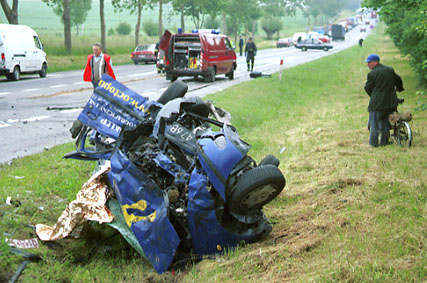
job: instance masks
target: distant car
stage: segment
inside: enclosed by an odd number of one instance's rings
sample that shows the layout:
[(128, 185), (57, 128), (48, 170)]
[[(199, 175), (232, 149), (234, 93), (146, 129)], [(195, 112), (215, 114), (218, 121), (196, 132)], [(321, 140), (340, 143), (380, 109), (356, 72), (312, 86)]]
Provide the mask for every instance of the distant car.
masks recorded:
[(303, 40), (295, 45), (295, 46), (297, 49), (301, 49), (301, 51), (307, 51), (308, 49), (312, 49), (328, 51), (328, 50), (333, 48), (333, 46), (329, 44), (324, 43), (321, 41), (317, 39), (312, 39), (308, 40)]
[(285, 47), (289, 47), (293, 45), (292, 38), (282, 38), (278, 40), (276, 44), (276, 47), (279, 48)]
[(368, 25), (370, 24), (370, 21), (365, 21), (365, 24)]
[(366, 32), (366, 27), (364, 26), (362, 27), (360, 27), (360, 32)]
[(317, 38), (324, 43), (330, 43), (330, 39), (329, 37), (324, 35), (321, 35)]
[(141, 62), (145, 62), (147, 64), (150, 62), (156, 63), (157, 59), (155, 55), (155, 44), (143, 44), (145, 45), (140, 45), (136, 47), (134, 51), (131, 54), (131, 58), (134, 62), (135, 66)]

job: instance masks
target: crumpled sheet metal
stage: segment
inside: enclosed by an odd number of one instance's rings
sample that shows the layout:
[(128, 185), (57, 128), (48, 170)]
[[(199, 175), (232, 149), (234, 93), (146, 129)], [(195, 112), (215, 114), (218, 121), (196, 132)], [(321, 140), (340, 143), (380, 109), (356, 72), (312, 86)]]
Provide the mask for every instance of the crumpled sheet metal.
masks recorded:
[(86, 220), (97, 221), (100, 223), (111, 223), (114, 217), (110, 210), (105, 206), (108, 199), (109, 191), (106, 181), (107, 181), (107, 174), (110, 170), (110, 162), (108, 161), (103, 167), (86, 182), (78, 193), (75, 200), (70, 203), (59, 218), (56, 224), (52, 227), (41, 224), (36, 224), (36, 232), (39, 238), (44, 241), (49, 241), (61, 239), (66, 237), (78, 226)]

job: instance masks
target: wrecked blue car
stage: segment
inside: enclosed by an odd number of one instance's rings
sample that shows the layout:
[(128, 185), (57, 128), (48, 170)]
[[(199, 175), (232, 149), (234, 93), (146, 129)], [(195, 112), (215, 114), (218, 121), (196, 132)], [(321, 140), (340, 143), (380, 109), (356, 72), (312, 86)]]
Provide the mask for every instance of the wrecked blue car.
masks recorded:
[[(111, 169), (108, 175), (109, 186), (116, 197), (109, 200), (108, 205), (116, 218), (111, 225), (119, 230), (133, 247), (146, 257), (158, 273), (166, 272), (174, 261), (186, 255), (203, 255), (219, 253), (242, 242), (250, 243), (268, 235), (272, 228), (262, 211), (262, 207), (278, 196), (285, 186), (285, 179), (278, 167), (280, 161), (271, 154), (257, 164), (248, 154), (252, 146), (241, 140), (236, 130), (230, 123), (230, 117), (228, 113), (197, 97), (185, 98), (188, 87), (181, 81), (175, 81), (157, 101), (152, 101), (136, 93), (105, 74), (71, 130), (78, 149), (65, 157), (86, 160), (111, 160)], [(93, 148), (86, 146), (87, 141), (93, 144)]]

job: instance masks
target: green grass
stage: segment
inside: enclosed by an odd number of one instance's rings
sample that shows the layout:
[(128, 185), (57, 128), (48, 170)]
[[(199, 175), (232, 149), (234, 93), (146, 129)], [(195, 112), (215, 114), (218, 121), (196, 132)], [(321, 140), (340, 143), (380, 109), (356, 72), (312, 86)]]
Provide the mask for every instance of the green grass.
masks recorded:
[[(206, 98), (232, 113), (233, 122), (242, 138), (253, 146), (249, 154), (258, 161), (267, 154), (273, 153), (281, 160), (280, 168), (288, 181), (286, 187), (278, 198), (263, 209), (273, 225), (273, 231), (265, 240), (230, 251), (215, 260), (205, 260), (174, 276), (169, 273), (156, 275), (150, 266), (118, 236), (108, 239), (116, 232), (102, 225), (86, 225), (82, 237), (42, 244), (35, 252), (43, 256), (43, 263), (29, 265), (22, 276), (22, 281), (99, 281), (106, 282), (129, 281), (223, 281), (278, 282), (283, 280), (305, 282), (309, 281), (392, 282), (424, 281), (427, 276), (426, 232), (427, 170), (427, 111), (415, 112), (418, 91), (417, 80), (405, 57), (401, 56), (390, 40), (377, 29), (376, 33), (368, 37), (363, 48), (355, 47), (304, 65), (284, 70), (282, 81), (277, 80), (277, 73), (270, 79), (262, 78), (238, 85)], [(16, 256), (10, 256), (4, 243), (4, 237), (24, 239), (36, 236), (29, 226), (39, 223), (53, 225), (61, 212), (91, 174), (94, 164), (61, 159), (62, 155), (72, 150), (72, 145), (64, 145), (40, 154), (16, 160), (12, 164), (0, 166), (0, 241), (2, 279), (8, 279), (22, 260)], [(368, 132), (366, 128), (368, 96), (362, 91), (368, 70), (363, 60), (370, 53), (379, 53), (383, 63), (392, 66), (403, 78), (406, 91), (401, 95), (406, 99), (400, 110), (413, 112), (414, 145), (410, 150), (401, 148), (395, 144), (381, 149), (368, 146)], [(4, 199), (8, 196), (20, 200), (22, 204), (18, 207), (4, 206)], [(26, 176), (17, 180), (8, 176)]]

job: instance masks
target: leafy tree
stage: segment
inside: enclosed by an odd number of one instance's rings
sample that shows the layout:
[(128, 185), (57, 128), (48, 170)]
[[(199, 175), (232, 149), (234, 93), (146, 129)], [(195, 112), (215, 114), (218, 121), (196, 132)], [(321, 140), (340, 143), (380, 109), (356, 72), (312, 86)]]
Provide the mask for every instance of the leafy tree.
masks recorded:
[(143, 22), (143, 29), (146, 35), (150, 36), (154, 36), (158, 35), (157, 25), (151, 18)]
[(135, 26), (135, 45), (138, 46), (139, 44), (139, 39), (141, 24), (141, 19), (143, 7), (147, 4), (147, 0), (112, 0), (112, 3), (115, 9), (121, 11), (124, 9), (129, 10), (131, 14), (135, 13), (136, 11), (137, 15), (137, 22)]
[(70, 1), (79, 1), (77, 0), (41, 0), (49, 6), (54, 8), (54, 12), (60, 6), (62, 11), (62, 15), (58, 14), (63, 17), (62, 18), (61, 20), (64, 26), (64, 40), (65, 48), (67, 53), (70, 54), (72, 53), (71, 27), (71, 16)]
[(129, 35), (131, 32), (131, 27), (129, 23), (125, 22), (120, 22), (116, 28), (116, 30), (117, 34), (122, 35)]
[(7, 1), (8, 0), (0, 0), (0, 3), (3, 9), (5, 15), (10, 25), (11, 24), (18, 24), (18, 0), (13, 0), (12, 5), (12, 7), (10, 7)]
[(267, 34), (267, 38), (271, 40), (274, 34), (275, 33), (280, 31), (283, 27), (283, 23), (280, 18), (272, 17), (270, 18), (264, 18), (261, 22), (262, 28), (265, 32)]
[(209, 29), (216, 29), (220, 28), (221, 23), (219, 19), (217, 18), (213, 18), (210, 16), (208, 16), (205, 21), (204, 26), (204, 28)]
[(427, 2), (415, 0), (364, 0), (363, 6), (376, 9), (380, 9), (379, 13), (380, 17), (387, 25), (386, 33), (391, 37), (395, 45), (400, 49), (403, 54), (410, 56), (410, 60), (413, 67), (419, 75), (420, 84), (427, 87)]
[[(75, 26), (77, 32), (77, 36), (79, 33), (79, 27), (85, 22), (87, 15), (91, 8), (91, 0), (70, 0), (69, 2), (70, 16), (70, 22), (72, 26)], [(58, 2), (58, 4), (54, 7), (54, 11), (58, 16), (62, 16), (64, 13), (64, 3), (62, 2)], [(64, 19), (62, 17), (61, 19), (62, 23), (64, 23)]]

